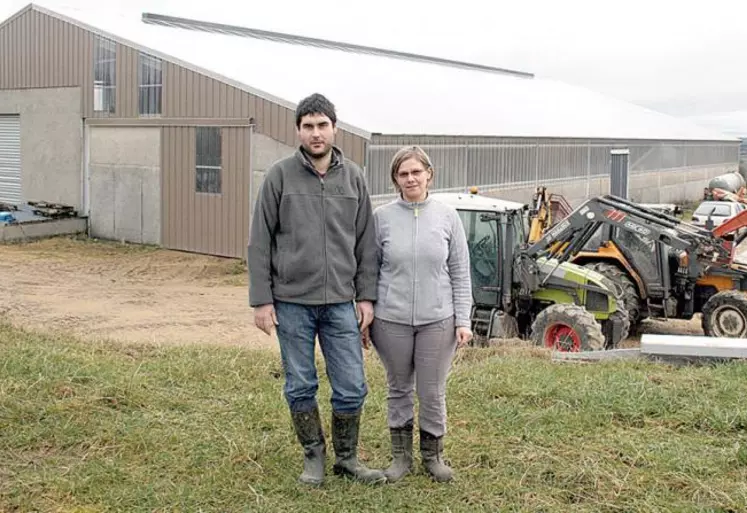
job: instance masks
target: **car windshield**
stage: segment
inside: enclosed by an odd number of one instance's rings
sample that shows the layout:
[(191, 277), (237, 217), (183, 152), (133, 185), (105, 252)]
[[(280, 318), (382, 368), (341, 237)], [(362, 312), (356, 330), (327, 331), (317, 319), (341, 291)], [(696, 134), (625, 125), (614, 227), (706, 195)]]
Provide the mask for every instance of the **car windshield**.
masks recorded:
[(694, 213), (694, 215), (707, 216), (710, 214), (714, 216), (725, 217), (729, 217), (732, 215), (732, 211), (730, 205), (726, 204), (712, 203), (703, 203), (698, 207)]

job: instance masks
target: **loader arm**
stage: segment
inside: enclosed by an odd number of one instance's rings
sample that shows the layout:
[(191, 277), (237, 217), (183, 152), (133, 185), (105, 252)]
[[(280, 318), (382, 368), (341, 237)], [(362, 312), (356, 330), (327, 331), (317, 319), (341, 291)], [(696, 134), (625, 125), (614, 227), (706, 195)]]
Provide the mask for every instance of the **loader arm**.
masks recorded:
[(710, 265), (721, 257), (729, 259), (728, 253), (717, 238), (709, 231), (687, 224), (676, 218), (611, 195), (607, 195), (589, 199), (578, 207), (562, 221), (548, 231), (537, 241), (526, 246), (522, 253), (531, 258), (546, 256), (564, 262), (578, 254), (601, 225), (606, 225), (635, 233), (640, 237), (649, 241), (660, 242), (673, 248), (681, 250), (680, 265), (688, 267), (688, 274), (692, 277), (698, 277), (703, 264)]
[(747, 226), (747, 210), (744, 210), (735, 216), (721, 224), (721, 225), (712, 230), (713, 235), (720, 238), (734, 233), (740, 229)]
[(546, 187), (541, 186), (537, 188), (532, 201), (532, 207), (529, 212), (529, 217), (531, 221), (530, 229), (528, 239), (530, 243), (537, 241), (545, 230), (552, 224), (552, 217), (550, 208), (547, 199)]
[(573, 209), (563, 195), (555, 194), (548, 194), (545, 186), (538, 186), (532, 200), (532, 207), (529, 211), (530, 229), (527, 241), (533, 243), (540, 239), (546, 230), (569, 215)]

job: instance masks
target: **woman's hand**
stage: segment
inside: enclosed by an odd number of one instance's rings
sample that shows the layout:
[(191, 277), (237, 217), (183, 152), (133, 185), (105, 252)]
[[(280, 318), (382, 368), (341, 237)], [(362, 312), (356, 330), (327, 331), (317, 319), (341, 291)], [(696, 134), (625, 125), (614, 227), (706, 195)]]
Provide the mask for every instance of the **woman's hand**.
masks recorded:
[(460, 348), (465, 346), (473, 339), (473, 333), (469, 328), (465, 327), (459, 327), (456, 329), (457, 347)]
[(365, 350), (370, 348), (372, 343), (371, 336), (371, 328), (372, 327), (368, 326), (362, 330), (361, 337), (362, 346)]

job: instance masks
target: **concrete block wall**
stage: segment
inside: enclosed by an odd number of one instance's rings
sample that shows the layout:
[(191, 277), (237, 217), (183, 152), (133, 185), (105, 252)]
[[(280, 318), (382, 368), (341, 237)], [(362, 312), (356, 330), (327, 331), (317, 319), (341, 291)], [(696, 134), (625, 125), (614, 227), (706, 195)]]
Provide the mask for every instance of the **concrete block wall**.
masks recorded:
[(83, 126), (81, 110), (81, 90), (77, 87), (0, 90), (0, 114), (20, 114), (21, 138), (22, 197), (26, 201), (43, 201), (60, 203), (72, 206), (78, 210), (82, 209), (82, 197), (83, 185), (82, 176)]
[(157, 127), (94, 127), (89, 127), (89, 147), (88, 168), (90, 187), (90, 234), (95, 237), (138, 243), (161, 244), (161, 129)]
[(251, 153), (253, 175), (252, 180), (253, 192), (252, 190), (251, 206), (253, 207), (266, 172), (276, 161), (293, 154), (296, 149), (264, 135), (254, 132), (252, 135), (252, 155)]
[(255, 174), (255, 178), (262, 179), (265, 173), (276, 161), (293, 154), (297, 148), (292, 147), (259, 133), (252, 133), (252, 168)]

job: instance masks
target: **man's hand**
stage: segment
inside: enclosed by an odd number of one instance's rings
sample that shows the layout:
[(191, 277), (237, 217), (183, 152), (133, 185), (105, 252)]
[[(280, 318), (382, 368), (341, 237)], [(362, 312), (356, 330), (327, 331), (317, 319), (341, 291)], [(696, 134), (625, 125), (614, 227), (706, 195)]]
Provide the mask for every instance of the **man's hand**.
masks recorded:
[(357, 316), (361, 333), (369, 327), (373, 320), (374, 312), (373, 305), (371, 301), (361, 301), (357, 303)]
[(473, 337), (473, 333), (469, 328), (465, 327), (458, 327), (456, 331), (457, 345), (458, 348), (464, 347), (471, 341)]
[(254, 321), (256, 326), (268, 335), (272, 336), (272, 329), (278, 324), (273, 304), (266, 304), (255, 308), (254, 315)]

